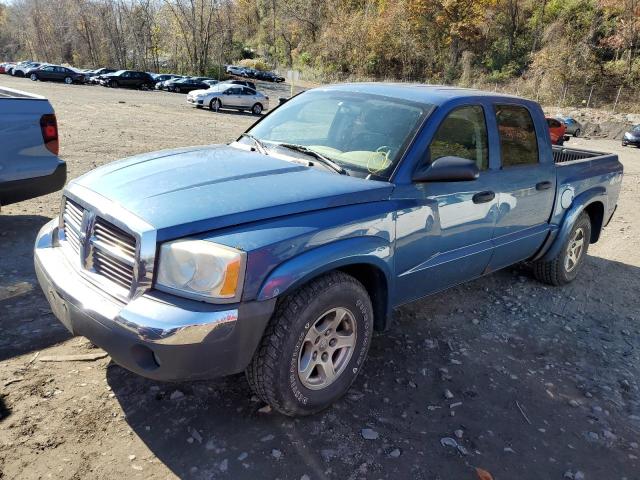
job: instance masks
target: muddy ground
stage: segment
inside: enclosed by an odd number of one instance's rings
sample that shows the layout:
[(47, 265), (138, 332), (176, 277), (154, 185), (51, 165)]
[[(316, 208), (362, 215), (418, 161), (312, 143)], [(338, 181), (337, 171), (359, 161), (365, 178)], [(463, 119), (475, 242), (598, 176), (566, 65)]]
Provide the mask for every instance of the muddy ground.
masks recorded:
[[(477, 479), (476, 466), (490, 472), (495, 479), (640, 479), (640, 402), (640, 150), (621, 148), (618, 141), (577, 139), (568, 144), (619, 153), (626, 170), (618, 212), (600, 240), (590, 248), (588, 260), (577, 281), (565, 288), (550, 288), (535, 281), (526, 267), (510, 268), (397, 310), (391, 330), (375, 336), (367, 364), (348, 396), (327, 411), (311, 418), (290, 419), (269, 411), (253, 397), (242, 375), (205, 383), (165, 384), (140, 378), (112, 363), (107, 356), (90, 362), (44, 362), (47, 356), (100, 352), (81, 338), (72, 338), (54, 318), (35, 280), (31, 250), (36, 231), (59, 211), (59, 193), (3, 208), (0, 214), (0, 479), (218, 478), (343, 479)], [(194, 110), (180, 94), (115, 90), (100, 87), (56, 85), (0, 76), (0, 84), (48, 96), (57, 111), (61, 133), (61, 156), (68, 162), (70, 179), (111, 160), (143, 151), (232, 140), (255, 120), (251, 115)], [(273, 98), (286, 92), (286, 85), (269, 95)]]

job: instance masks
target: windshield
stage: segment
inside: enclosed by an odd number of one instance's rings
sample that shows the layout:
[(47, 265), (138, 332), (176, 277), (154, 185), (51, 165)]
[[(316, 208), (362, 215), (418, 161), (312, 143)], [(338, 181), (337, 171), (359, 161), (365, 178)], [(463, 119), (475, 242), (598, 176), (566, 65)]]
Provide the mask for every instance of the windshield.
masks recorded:
[(637, 125), (633, 127), (632, 130), (635, 133), (640, 133), (640, 125)]
[(360, 176), (372, 175), (382, 178), (388, 178), (426, 116), (431, 112), (433, 106), (388, 97), (357, 92), (327, 91), (317, 90), (301, 94), (287, 102), (265, 118), (248, 132), (269, 146), (281, 143), (302, 145), (326, 157), (353, 174)]

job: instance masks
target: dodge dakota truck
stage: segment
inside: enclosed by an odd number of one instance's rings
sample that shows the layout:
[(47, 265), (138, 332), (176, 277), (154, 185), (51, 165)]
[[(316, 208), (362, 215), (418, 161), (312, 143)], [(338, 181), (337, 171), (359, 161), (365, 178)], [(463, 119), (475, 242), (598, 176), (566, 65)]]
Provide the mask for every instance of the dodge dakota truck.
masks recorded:
[(57, 191), (64, 186), (66, 179), (66, 163), (58, 158), (59, 143), (56, 117), (53, 108), (46, 98), (7, 88), (0, 88), (0, 205), (6, 205)]
[(395, 307), (519, 262), (528, 262), (538, 280), (558, 287), (577, 277), (591, 243), (596, 242), (615, 211), (624, 169), (615, 155), (552, 146), (541, 106), (523, 98), (449, 87), (385, 84), (341, 84), (309, 90), (280, 105), (230, 144), (194, 147), (139, 155), (101, 167), (71, 182), (64, 191), (60, 217), (43, 226), (34, 245), (37, 276), (56, 316), (73, 334), (84, 336), (107, 351), (118, 365), (154, 380), (178, 381), (204, 379), (243, 372), (256, 395), (285, 415), (309, 415), (330, 405), (346, 392), (363, 367), (374, 331), (387, 328)]

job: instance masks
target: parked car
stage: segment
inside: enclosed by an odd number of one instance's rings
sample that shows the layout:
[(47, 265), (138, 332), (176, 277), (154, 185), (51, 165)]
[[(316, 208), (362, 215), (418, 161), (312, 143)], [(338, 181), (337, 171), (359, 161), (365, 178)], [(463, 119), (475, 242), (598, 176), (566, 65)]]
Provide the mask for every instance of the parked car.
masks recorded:
[(280, 83), (285, 81), (285, 78), (280, 76), (273, 72), (263, 71), (257, 71), (254, 77), (258, 80), (268, 81), (273, 82)]
[(634, 125), (629, 131), (625, 132), (622, 141), (622, 146), (625, 147), (628, 145), (632, 145), (640, 148), (640, 125)]
[(251, 111), (254, 115), (259, 115), (265, 110), (269, 110), (269, 98), (263, 94), (255, 90), (245, 86), (221, 83), (204, 90), (196, 90), (190, 93), (187, 97), (187, 102), (197, 107), (207, 106), (213, 111), (219, 111), (221, 108)]
[(28, 70), (27, 74), (32, 81), (62, 81), (67, 84), (78, 83), (85, 83), (87, 80), (87, 74), (79, 72), (71, 68), (58, 65), (42, 65), (42, 66)]
[(145, 72), (126, 70), (122, 70), (104, 75), (103, 74), (100, 82), (101, 85), (114, 88), (122, 87), (146, 89), (153, 88), (154, 82), (152, 77)]
[(158, 84), (169, 80), (180, 78), (182, 78), (181, 76), (172, 74), (160, 74), (153, 77), (153, 78), (155, 82), (155, 87), (158, 88)]
[(563, 145), (568, 138), (565, 134), (566, 132), (566, 127), (563, 123), (558, 120), (554, 118), (546, 118), (547, 123), (551, 139), (551, 143), (554, 145)]
[(204, 80), (203, 82), (208, 85), (211, 86), (215, 85), (219, 83), (219, 81), (214, 79), (207, 79), (209, 80)]
[(42, 64), (39, 62), (28, 62), (26, 63), (18, 64), (14, 66), (11, 72), (12, 76), (22, 77), (26, 77), (26, 72), (31, 69), (39, 66)]
[(0, 205), (7, 205), (54, 192), (62, 188), (66, 180), (66, 163), (58, 158), (59, 148), (59, 136), (55, 113), (47, 98), (8, 88), (0, 88), (0, 143), (2, 151), (0, 155)]
[(363, 367), (374, 331), (389, 327), (393, 308), (524, 260), (529, 262), (537, 279), (554, 286), (569, 283), (579, 275), (590, 243), (596, 242), (615, 211), (624, 170), (616, 155), (552, 147), (544, 115), (538, 103), (515, 97), (447, 87), (360, 83), (325, 86), (299, 94), (263, 118), (230, 145), (199, 146), (147, 154), (106, 165), (73, 180), (64, 190), (61, 216), (44, 225), (35, 242), (35, 270), (53, 312), (72, 334), (85, 336), (109, 353), (114, 363), (158, 382), (204, 379), (243, 372), (257, 396), (285, 415), (307, 415), (320, 411), (345, 394)]
[(242, 76), (246, 70), (246, 68), (244, 67), (230, 65), (226, 67), (226, 73), (234, 75)]
[(172, 92), (181, 93), (187, 93), (195, 90), (206, 89), (210, 86), (202, 81), (197, 80), (193, 78), (187, 78), (185, 79), (180, 79), (174, 82), (170, 82), (167, 86), (167, 90)]
[(14, 65), (16, 64), (14, 64), (9, 62), (5, 62), (5, 63), (0, 64), (0, 74), (4, 74), (8, 73), (7, 70), (8, 69)]
[(109, 68), (98, 68), (87, 73), (87, 83), (93, 83), (98, 84), (103, 77), (101, 76), (113, 73), (117, 70)]
[(191, 77), (183, 76), (175, 76), (177, 77), (158, 83), (160, 84), (156, 84), (156, 88), (160, 87), (160, 89), (169, 91), (173, 91), (173, 85), (177, 82), (188, 79)]
[(250, 88), (254, 90), (257, 90), (254, 82), (247, 80), (226, 80), (222, 82), (218, 82), (221, 84), (229, 84), (245, 86)]
[(579, 137), (582, 132), (582, 125), (575, 119), (571, 117), (557, 117), (555, 118), (565, 125), (566, 129), (566, 135), (572, 135), (575, 137)]

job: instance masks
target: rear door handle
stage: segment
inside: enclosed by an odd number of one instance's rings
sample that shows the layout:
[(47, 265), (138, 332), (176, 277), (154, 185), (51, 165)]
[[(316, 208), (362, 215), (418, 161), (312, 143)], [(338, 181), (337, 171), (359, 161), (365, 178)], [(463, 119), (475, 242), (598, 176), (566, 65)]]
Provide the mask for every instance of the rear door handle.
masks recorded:
[(552, 186), (552, 182), (550, 181), (542, 181), (544, 182), (537, 183), (536, 186), (536, 190), (546, 190), (551, 188)]
[(473, 203), (477, 204), (490, 202), (491, 201), (495, 198), (495, 193), (492, 191), (484, 191), (476, 194), (472, 196)]

